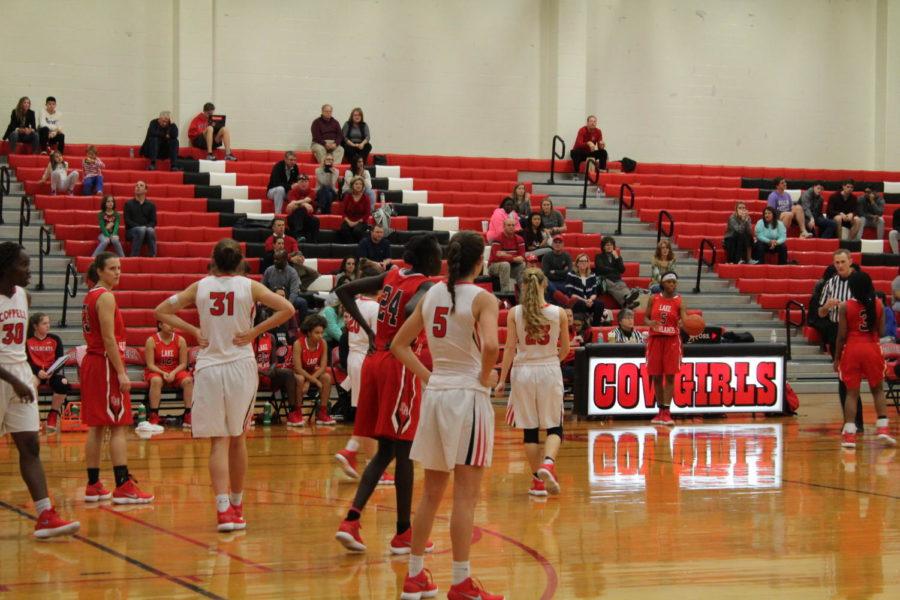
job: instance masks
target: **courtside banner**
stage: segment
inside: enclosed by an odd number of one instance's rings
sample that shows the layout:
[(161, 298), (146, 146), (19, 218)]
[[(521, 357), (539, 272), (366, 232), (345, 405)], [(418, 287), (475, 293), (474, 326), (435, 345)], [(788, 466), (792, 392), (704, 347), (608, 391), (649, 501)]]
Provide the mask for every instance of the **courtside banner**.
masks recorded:
[[(722, 344), (713, 346), (685, 345), (681, 371), (675, 378), (675, 396), (671, 408), (673, 414), (748, 413), (781, 413), (784, 409), (785, 347), (778, 344)], [(577, 357), (576, 411), (583, 416), (652, 416), (658, 412), (650, 378), (646, 371), (643, 345), (598, 344), (585, 347)]]

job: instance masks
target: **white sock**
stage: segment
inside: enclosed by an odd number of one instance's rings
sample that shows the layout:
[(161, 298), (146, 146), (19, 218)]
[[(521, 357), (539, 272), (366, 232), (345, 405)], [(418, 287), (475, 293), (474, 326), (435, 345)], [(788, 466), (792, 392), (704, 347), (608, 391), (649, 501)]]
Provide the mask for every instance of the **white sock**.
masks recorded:
[(857, 433), (857, 429), (855, 423), (845, 423), (842, 432), (844, 433), (851, 434), (855, 434)]
[(351, 437), (351, 439), (346, 443), (345, 450), (351, 452), (357, 452), (359, 448), (359, 444), (357, 440)]
[(216, 504), (218, 512), (224, 512), (228, 510), (229, 506), (229, 494), (218, 494), (216, 497)]
[(470, 561), (459, 562), (453, 561), (452, 564), (452, 585), (456, 585), (461, 583), (470, 577)]
[(52, 504), (50, 498), (44, 498), (34, 502), (36, 511), (39, 516), (43, 512), (52, 508)]
[(876, 421), (876, 426), (877, 428), (888, 427), (889, 423), (887, 416), (882, 418), (878, 418)]
[(419, 556), (410, 554), (408, 570), (409, 577), (415, 577), (423, 570), (424, 566), (424, 556), (420, 555)]
[(243, 492), (239, 492), (235, 493), (233, 491), (230, 495), (230, 503), (235, 506), (239, 506), (242, 504)]

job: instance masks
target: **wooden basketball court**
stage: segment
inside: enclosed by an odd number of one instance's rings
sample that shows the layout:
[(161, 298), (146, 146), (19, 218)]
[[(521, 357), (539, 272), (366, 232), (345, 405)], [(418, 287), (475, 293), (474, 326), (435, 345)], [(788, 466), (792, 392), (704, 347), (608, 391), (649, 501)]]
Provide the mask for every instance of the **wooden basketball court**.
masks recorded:
[[(539, 500), (528, 497), (529, 477), (519, 434), (502, 424), (502, 410), (497, 408), (497, 445), (476, 517), (473, 572), (493, 592), (512, 598), (900, 598), (900, 466), (896, 452), (867, 435), (856, 451), (841, 451), (835, 397), (806, 397), (799, 418), (694, 419), (668, 431), (642, 422), (569, 422), (558, 466), (563, 492), (559, 497)], [(107, 503), (89, 507), (79, 500), (85, 483), (82, 433), (45, 437), (42, 454), (55, 501), (63, 517), (80, 519), (83, 529), (77, 538), (38, 542), (32, 538), (32, 508), (18, 474), (17, 455), (7, 437), (0, 444), (0, 598), (398, 598), (405, 570), (406, 557), (391, 558), (386, 547), (394, 529), (394, 489), (380, 487), (363, 516), (362, 534), (370, 549), (365, 555), (350, 555), (332, 538), (356, 488), (335, 465), (332, 455), (344, 445), (349, 427), (295, 431), (276, 426), (256, 429), (250, 436), (250, 472), (245, 497), (246, 532), (219, 535), (214, 528), (214, 503), (206, 469), (207, 445), (173, 429), (151, 440), (130, 439), (130, 466), (142, 487), (157, 494), (154, 505), (122, 508)], [(436, 553), (426, 560), (444, 596), (451, 581), (447, 503), (435, 526)], [(111, 468), (106, 461), (102, 478), (111, 486)], [(900, 434), (897, 418), (892, 414), (892, 433)], [(874, 419), (868, 406), (867, 425)]]

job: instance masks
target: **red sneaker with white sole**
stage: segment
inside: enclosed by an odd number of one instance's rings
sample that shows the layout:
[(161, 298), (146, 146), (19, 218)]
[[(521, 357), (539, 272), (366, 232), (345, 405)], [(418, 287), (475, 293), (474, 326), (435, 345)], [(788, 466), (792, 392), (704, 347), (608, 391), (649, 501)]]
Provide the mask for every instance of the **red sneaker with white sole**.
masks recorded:
[(52, 410), (47, 414), (46, 425), (46, 433), (55, 433), (58, 429), (58, 424), (59, 414), (56, 410)]
[(394, 485), (395, 481), (394, 477), (391, 473), (384, 472), (379, 479), (378, 485)]
[(289, 427), (304, 427), (305, 425), (301, 412), (298, 410), (294, 410), (289, 413), (285, 424)]
[(235, 530), (235, 512), (233, 506), (229, 506), (225, 511), (217, 511), (217, 531), (222, 532), (230, 532)]
[(400, 596), (401, 600), (419, 600), (423, 598), (432, 598), (436, 596), (438, 592), (438, 587), (434, 582), (431, 573), (428, 569), (424, 569), (418, 573), (414, 578), (407, 575), (404, 581), (403, 590)]
[(357, 452), (344, 449), (335, 454), (335, 459), (339, 462), (342, 469), (347, 476), (353, 479), (359, 479), (359, 474), (357, 468)]
[(344, 520), (340, 525), (335, 537), (346, 549), (352, 552), (364, 552), (366, 547), (360, 535), (361, 524), (359, 520), (352, 521)]
[(183, 414), (182, 423), (182, 427), (185, 429), (192, 429), (192, 412), (187, 412)]
[(459, 584), (454, 585), (448, 590), (448, 600), (504, 600), (504, 596), (492, 594), (486, 591), (481, 584), (470, 577)]
[(540, 497), (545, 497), (549, 494), (546, 489), (544, 481), (542, 479), (533, 477), (531, 487), (528, 491), (529, 495)]
[(651, 420), (651, 424), (656, 424), (660, 425), (673, 426), (675, 424), (673, 419), (669, 408), (661, 408), (656, 416)]
[(856, 437), (857, 437), (855, 433), (848, 433), (844, 432), (846, 433), (842, 433), (842, 437), (841, 446), (844, 448), (850, 448), (848, 449), (856, 448)]
[(80, 523), (76, 521), (67, 521), (62, 519), (52, 507), (41, 512), (37, 520), (33, 535), (40, 539), (45, 539), (62, 535), (71, 535), (77, 532), (80, 528)]
[(88, 484), (85, 489), (84, 500), (87, 502), (95, 502), (112, 498), (112, 493), (104, 487), (102, 483), (98, 481), (96, 484)]
[(538, 475), (543, 482), (546, 489), (551, 495), (558, 495), (560, 492), (560, 486), (555, 471), (555, 464), (550, 462), (544, 462), (537, 472)]
[[(389, 546), (391, 554), (400, 555), (410, 554), (412, 541), (411, 528), (408, 528), (404, 533), (395, 535), (392, 539)], [(434, 546), (433, 541), (429, 540), (426, 543), (425, 552), (429, 553), (433, 552)]]
[(891, 446), (896, 445), (896, 439), (891, 436), (889, 431), (889, 427), (885, 426), (886, 427), (877, 427), (876, 431), (876, 435), (879, 440)]
[(154, 495), (143, 492), (137, 487), (136, 482), (133, 477), (129, 476), (129, 479), (123, 484), (115, 488), (112, 497), (113, 504), (145, 504), (154, 501)]
[(241, 530), (246, 529), (246, 522), (243, 517), (242, 504), (238, 505), (231, 504), (230, 506), (233, 512), (233, 516), (234, 530)]

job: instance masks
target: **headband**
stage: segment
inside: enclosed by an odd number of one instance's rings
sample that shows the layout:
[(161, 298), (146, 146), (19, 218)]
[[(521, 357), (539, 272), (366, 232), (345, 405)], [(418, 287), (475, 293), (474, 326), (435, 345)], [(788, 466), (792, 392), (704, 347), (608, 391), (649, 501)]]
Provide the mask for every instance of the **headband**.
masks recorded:
[(676, 274), (673, 272), (668, 272), (661, 277), (661, 283), (664, 282), (671, 280), (677, 282), (678, 278)]

